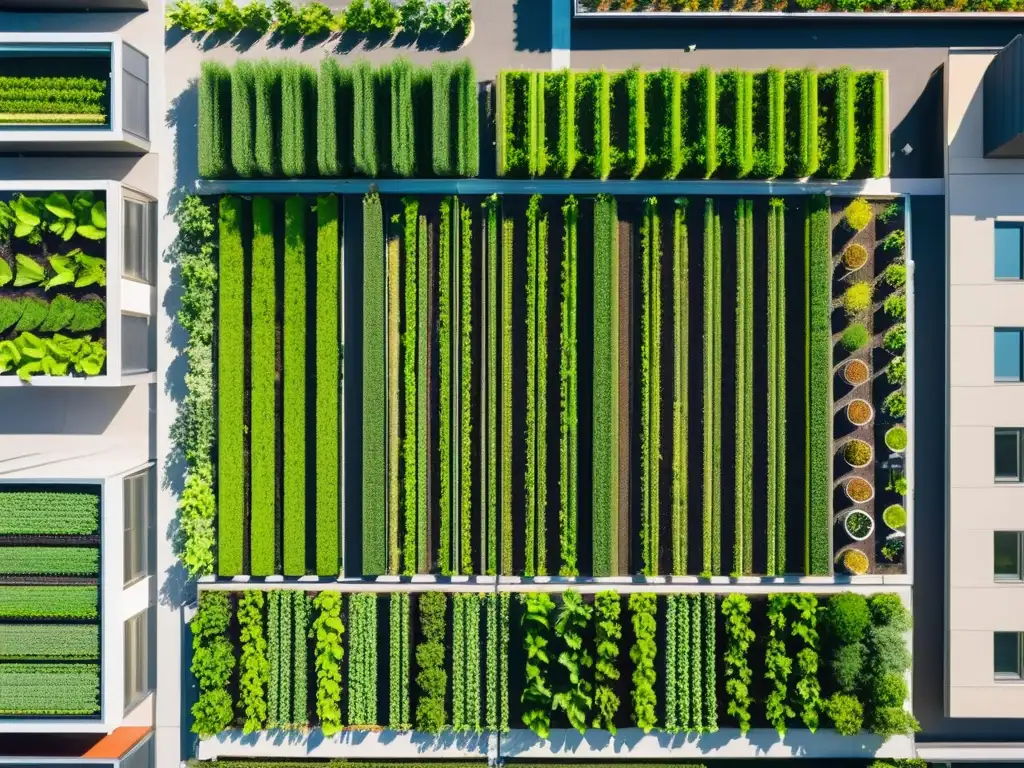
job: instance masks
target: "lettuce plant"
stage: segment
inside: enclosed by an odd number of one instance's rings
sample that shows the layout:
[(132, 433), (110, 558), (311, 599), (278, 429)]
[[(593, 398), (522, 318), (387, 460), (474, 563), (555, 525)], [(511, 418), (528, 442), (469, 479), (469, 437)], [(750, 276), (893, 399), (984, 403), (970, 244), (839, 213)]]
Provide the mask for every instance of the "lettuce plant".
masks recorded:
[(723, 601), (721, 608), (725, 620), (726, 646), (724, 655), (725, 669), (725, 690), (729, 698), (727, 708), (728, 713), (737, 719), (740, 731), (744, 734), (749, 731), (751, 721), (750, 706), (753, 701), (750, 690), (752, 674), (748, 660), (751, 645), (755, 638), (755, 634), (750, 628), (750, 601), (746, 596), (737, 594), (727, 596)]
[(629, 601), (635, 638), (635, 642), (630, 651), (630, 657), (634, 664), (632, 697), (634, 706), (633, 718), (639, 728), (647, 733), (656, 726), (656, 713), (657, 697), (655, 689), (656, 675), (654, 662), (657, 654), (655, 617), (657, 604), (655, 594), (635, 593), (630, 596)]
[(525, 665), (526, 681), (521, 698), (523, 723), (542, 738), (547, 738), (550, 731), (550, 718), (553, 696), (546, 675), (550, 659), (547, 648), (549, 644), (548, 636), (551, 628), (549, 617), (555, 605), (548, 593), (526, 593), (521, 596), (525, 607), (522, 619), (523, 635), (523, 647), (526, 657)]
[(240, 630), (241, 653), (239, 661), (239, 698), (246, 715), (242, 733), (252, 733), (263, 729), (266, 725), (267, 713), (266, 688), (269, 682), (269, 660), (267, 654), (268, 647), (263, 628), (263, 617), (264, 595), (260, 590), (246, 590), (239, 599), (237, 614)]
[(593, 615), (592, 607), (584, 603), (580, 593), (574, 590), (568, 590), (563, 595), (563, 603), (555, 624), (556, 636), (566, 648), (558, 656), (558, 662), (568, 673), (569, 686), (567, 690), (554, 693), (552, 701), (553, 707), (564, 711), (572, 727), (583, 733), (587, 730), (589, 712), (593, 702), (593, 685), (589, 678), (589, 671), (593, 666), (593, 658), (583, 646), (583, 634), (589, 625)]
[(615, 734), (614, 720), (620, 705), (620, 699), (615, 691), (616, 683), (621, 675), (617, 661), (620, 653), (619, 642), (622, 638), (622, 630), (620, 617), (621, 607), (619, 595), (612, 591), (602, 591), (595, 596), (594, 606), (596, 629), (596, 650), (594, 706), (595, 711), (592, 723), (593, 727), (606, 729)]

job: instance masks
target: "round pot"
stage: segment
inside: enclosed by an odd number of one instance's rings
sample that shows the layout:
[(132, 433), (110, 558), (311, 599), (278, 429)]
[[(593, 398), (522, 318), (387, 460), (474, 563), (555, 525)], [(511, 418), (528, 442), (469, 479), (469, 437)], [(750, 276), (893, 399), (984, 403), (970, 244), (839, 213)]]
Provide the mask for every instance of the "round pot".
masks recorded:
[[(856, 426), (864, 426), (872, 421), (874, 414), (871, 404), (865, 400), (857, 398), (849, 402), (846, 409), (849, 422)], [(861, 406), (867, 410), (867, 416), (861, 420), (856, 420), (853, 415), (852, 411), (855, 406)]]
[[(844, 484), (844, 492), (849, 500), (855, 504), (861, 504), (869, 502), (874, 498), (875, 492), (873, 484), (863, 478), (852, 478)], [(866, 484), (870, 492), (866, 498), (855, 498), (850, 491), (850, 487), (852, 483), (859, 483), (862, 482)]]
[[(906, 511), (902, 504), (891, 504), (883, 512), (882, 518), (888, 528), (896, 532), (902, 531), (906, 526)], [(902, 516), (902, 524), (895, 525), (889, 520), (893, 517), (897, 517)]]
[(856, 548), (850, 548), (843, 553), (842, 562), (845, 569), (852, 575), (865, 575), (870, 566), (870, 562), (865, 553)]
[[(851, 386), (855, 387), (865, 383), (870, 379), (870, 370), (864, 361), (855, 359), (856, 360), (851, 360), (843, 367), (843, 378), (845, 382)], [(862, 367), (866, 374), (863, 381), (859, 381), (851, 380), (849, 373), (851, 368), (860, 368)]]
[[(854, 439), (849, 441), (843, 445), (842, 450), (843, 459), (850, 466), (855, 469), (859, 469), (869, 466), (873, 459), (873, 450), (870, 445), (863, 441)], [(868, 458), (862, 463), (853, 463), (848, 457), (848, 452), (847, 447), (856, 441), (868, 446)]]
[(890, 443), (890, 436), (901, 429), (906, 437), (906, 432), (905, 427), (899, 426), (890, 428), (886, 433), (885, 438), (885, 444), (888, 449), (894, 453), (899, 454), (905, 453), (906, 445), (899, 448), (894, 447)]
[[(847, 513), (844, 518), (844, 528), (847, 534), (852, 540), (860, 542), (865, 540), (871, 536), (874, 531), (874, 522), (871, 517), (861, 510), (854, 509)], [(868, 521), (868, 527), (865, 533), (861, 535), (856, 535), (850, 528), (850, 523), (851, 517), (858, 519), (862, 517)]]

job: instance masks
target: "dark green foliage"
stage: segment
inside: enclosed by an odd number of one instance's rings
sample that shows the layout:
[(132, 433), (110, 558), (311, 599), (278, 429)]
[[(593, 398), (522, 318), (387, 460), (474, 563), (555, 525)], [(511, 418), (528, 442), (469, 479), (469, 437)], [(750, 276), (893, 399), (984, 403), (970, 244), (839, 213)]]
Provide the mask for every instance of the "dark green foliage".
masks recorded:
[(559, 497), (560, 576), (573, 576), (578, 574), (577, 559), (578, 475), (578, 404), (577, 297), (577, 239), (578, 205), (575, 197), (570, 196), (563, 206), (564, 230), (561, 272), (560, 341), (560, 394)]
[(361, 61), (351, 68), (352, 76), (353, 112), (353, 168), (355, 172), (367, 176), (377, 176), (379, 167), (376, 128), (377, 123), (376, 112), (376, 74), (367, 62)]
[(0, 300), (0, 333), (7, 330), (15, 325), (19, 320), (23, 312), (26, 301), (26, 297), (17, 298), (3, 297)]
[(227, 175), (229, 168), (230, 142), (229, 136), (230, 114), (230, 72), (224, 65), (210, 61), (202, 61), (199, 85), (198, 156), (198, 166), (200, 175), (207, 178), (217, 178)]
[(317, 80), (317, 166), (321, 176), (341, 176), (351, 173), (353, 136), (353, 94), (351, 69), (340, 67), (335, 58), (325, 58), (321, 63)]
[(316, 440), (316, 574), (324, 576), (336, 576), (339, 571), (339, 558), (340, 390), (340, 356), (339, 299), (340, 268), (339, 261), (339, 215), (338, 198), (332, 194), (316, 198), (317, 226), (315, 307), (316, 317), (316, 357), (315, 364), (316, 386), (316, 413), (315, 418)]
[(189, 624), (192, 634), (192, 655), (191, 670), (199, 689), (199, 697), (192, 707), (192, 731), (202, 737), (213, 736), (228, 726), (233, 717), (231, 696), (228, 690), (230, 679), (235, 666), (234, 649), (227, 633), (231, 618), (228, 595), (223, 592), (205, 592), (200, 595), (197, 612)]
[(390, 144), (391, 148), (391, 171), (398, 176), (407, 177), (415, 175), (415, 152), (413, 88), (414, 73), (412, 65), (402, 57), (393, 62), (384, 72), (390, 92), (391, 126)]
[(870, 610), (873, 621), (877, 625), (890, 626), (901, 632), (909, 630), (912, 623), (910, 614), (899, 595), (892, 593), (881, 593), (872, 596), (870, 600)]
[(445, 655), (447, 595), (437, 592), (427, 592), (418, 598), (421, 642), (416, 646), (416, 663), (420, 671), (415, 680), (420, 690), (415, 717), (416, 729), (429, 733), (439, 733), (448, 722), (445, 707), (447, 691), (447, 674), (444, 669)]
[(356, 593), (349, 596), (348, 631), (349, 642), (348, 709), (349, 722), (353, 725), (377, 725), (378, 683), (377, 595), (373, 593)]
[(671, 499), (672, 573), (679, 576), (687, 572), (688, 486), (689, 446), (688, 442), (689, 404), (689, 255), (687, 212), (688, 202), (684, 197), (674, 200), (673, 221), (673, 254), (672, 281), (673, 319), (673, 400), (672, 423), (672, 484)]
[(525, 576), (546, 575), (547, 439), (546, 418), (547, 406), (547, 296), (548, 216), (541, 206), (541, 196), (533, 195), (527, 208), (526, 327), (526, 399), (525, 538), (526, 560)]
[(278, 62), (261, 61), (256, 64), (255, 75), (255, 165), (258, 176), (274, 176), (281, 174), (281, 162), (278, 145), (278, 135), (282, 127), (281, 104), (281, 69)]
[(431, 65), (432, 95), (433, 173), (438, 176), (451, 176), (454, 170), (452, 116), (451, 106), (453, 95), (453, 66), (448, 61), (438, 60)]
[(640, 279), (641, 283), (640, 418), (641, 504), (641, 537), (643, 572), (647, 575), (657, 575), (660, 538), (660, 520), (661, 398), (661, 336), (662, 332), (661, 289), (661, 222), (656, 198), (648, 198), (645, 202), (641, 226)]
[(456, 154), (454, 174), (458, 176), (465, 177), (477, 176), (479, 168), (479, 114), (478, 87), (474, 68), (469, 58), (455, 64), (452, 76), (455, 89)]
[(616, 683), (621, 675), (618, 659), (620, 653), (619, 642), (622, 638), (621, 613), (621, 602), (618, 594), (612, 591), (604, 591), (596, 594), (594, 602), (595, 642), (595, 666), (594, 713), (592, 727), (605, 729), (615, 734), (615, 720), (620, 704), (620, 700), (616, 692)]
[(863, 639), (871, 623), (871, 617), (867, 601), (863, 596), (853, 593), (841, 593), (830, 598), (825, 605), (820, 623), (823, 631), (831, 643), (857, 643)]
[(836, 687), (841, 691), (849, 693), (855, 693), (862, 679), (866, 652), (866, 647), (861, 643), (857, 642), (841, 645), (835, 652), (831, 664), (832, 673)]

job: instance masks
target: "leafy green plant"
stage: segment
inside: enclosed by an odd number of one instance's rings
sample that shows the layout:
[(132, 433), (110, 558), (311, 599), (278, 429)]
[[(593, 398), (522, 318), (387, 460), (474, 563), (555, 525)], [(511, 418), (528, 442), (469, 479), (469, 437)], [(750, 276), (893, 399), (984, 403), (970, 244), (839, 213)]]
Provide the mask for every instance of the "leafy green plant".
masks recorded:
[(898, 385), (902, 385), (906, 382), (907, 368), (906, 360), (904, 356), (900, 355), (892, 358), (885, 369), (887, 381), (891, 384)]
[(372, 726), (378, 724), (377, 713), (378, 642), (377, 633), (377, 595), (372, 593), (355, 593), (349, 599), (348, 627), (349, 631), (349, 673), (348, 684), (349, 700), (348, 721), (355, 726)]
[(897, 320), (905, 320), (907, 310), (906, 303), (906, 296), (901, 293), (894, 293), (886, 298), (883, 303), (883, 308), (886, 314)]
[(615, 684), (621, 675), (617, 661), (620, 651), (618, 642), (622, 639), (621, 614), (621, 607), (619, 595), (612, 591), (603, 591), (595, 594), (594, 605), (595, 639), (594, 716), (591, 723), (594, 728), (604, 728), (614, 734), (616, 730), (614, 721), (621, 701), (615, 691)]
[(844, 222), (851, 231), (858, 232), (866, 227), (870, 222), (873, 214), (871, 204), (863, 198), (856, 198), (847, 205), (843, 212), (843, 218)]
[(363, 349), (380, 350), (380, 354), (368, 355), (363, 364), (362, 428), (366, 449), (362, 454), (362, 478), (363, 526), (362, 531), (363, 571), (367, 574), (382, 574), (386, 572), (387, 554), (386, 454), (385, 450), (387, 430), (385, 350), (386, 340), (386, 286), (383, 212), (379, 196), (374, 192), (363, 198), (363, 248), (365, 265), (363, 271), (363, 308), (367, 318), (363, 325)]
[(882, 407), (885, 412), (894, 419), (900, 419), (904, 418), (906, 414), (907, 400), (905, 391), (898, 390), (889, 394), (882, 403)]
[(344, 655), (342, 639), (345, 629), (341, 616), (342, 606), (342, 595), (336, 592), (322, 591), (314, 598), (313, 607), (318, 611), (310, 630), (310, 637), (315, 640), (314, 665), (316, 676), (316, 714), (325, 736), (332, 736), (342, 729), (341, 709), (342, 663)]
[(891, 562), (898, 562), (902, 556), (905, 545), (905, 537), (897, 537), (886, 541), (881, 550), (884, 557)]
[(191, 622), (193, 652), (191, 670), (199, 688), (199, 697), (192, 709), (193, 720), (192, 731), (202, 737), (210, 737), (225, 729), (233, 718), (232, 701), (227, 688), (235, 665), (234, 650), (227, 634), (230, 618), (229, 598), (224, 592), (205, 592), (200, 594), (198, 609)]
[(577, 304), (577, 237), (578, 205), (575, 197), (570, 196), (563, 206), (564, 230), (561, 278), (559, 388), (560, 411), (559, 476), (559, 530), (561, 567), (559, 573), (564, 576), (577, 575), (577, 538), (578, 494), (577, 475), (579, 459), (578, 450), (579, 443), (577, 403), (578, 399)]
[(750, 601), (745, 595), (732, 594), (725, 597), (720, 605), (725, 621), (726, 645), (723, 657), (725, 666), (725, 690), (728, 697), (727, 712), (737, 720), (740, 731), (743, 735), (749, 730), (751, 721), (750, 706), (754, 700), (751, 693), (752, 674), (748, 659), (751, 645), (756, 637), (750, 626)]
[(673, 309), (673, 361), (672, 447), (671, 451), (672, 467), (671, 512), (672, 574), (685, 574), (687, 570), (688, 495), (689, 447), (688, 437), (689, 407), (689, 233), (687, 219), (688, 202), (684, 197), (673, 200), (673, 241), (672, 245), (673, 277), (671, 281)]
[(702, 533), (702, 573), (706, 575), (719, 574), (721, 570), (721, 505), (722, 387), (721, 382), (722, 360), (721, 222), (719, 213), (712, 198), (707, 198), (705, 202), (703, 240), (707, 262), (703, 271), (703, 291), (704, 303), (703, 334), (704, 374), (702, 384), (702, 400), (705, 417), (702, 433), (703, 518)]
[(901, 426), (896, 426), (889, 429), (885, 435), (885, 444), (891, 450), (899, 452), (906, 449), (908, 442), (908, 435), (905, 427)]
[(465, 593), (456, 593), (453, 597), (452, 692), (453, 710), (452, 725), (455, 730), (480, 733), (482, 729), (480, 706), (480, 595)]
[(870, 283), (866, 282), (859, 282), (850, 286), (843, 295), (843, 306), (848, 316), (852, 317), (860, 315), (870, 308), (872, 299), (872, 287)]
[(854, 696), (848, 694), (836, 693), (826, 701), (826, 714), (833, 723), (836, 730), (840, 735), (849, 736), (855, 735), (860, 731), (863, 724), (863, 708), (859, 700)]
[(853, 323), (845, 329), (841, 337), (841, 343), (846, 350), (851, 352), (856, 351), (864, 347), (870, 339), (870, 334), (866, 328), (862, 323)]
[[(61, 716), (94, 715), (100, 713), (100, 667), (96, 664), (23, 664), (10, 663), (0, 665), (0, 715), (42, 715)], [(230, 711), (230, 697), (227, 707)]]
[(900, 353), (906, 348), (906, 328), (903, 323), (895, 325), (886, 332), (883, 341), (884, 348), (894, 353)]
[(98, 614), (98, 588), (93, 586), (12, 586), (2, 585), (0, 589), (0, 618), (9, 619), (95, 619)]
[(787, 617), (787, 610), (792, 600), (792, 596), (788, 594), (769, 594), (766, 615), (769, 626), (769, 634), (765, 651), (765, 678), (771, 688), (765, 699), (765, 716), (781, 735), (785, 735), (787, 719), (795, 717), (795, 712), (789, 702), (789, 679), (793, 670), (793, 661), (787, 650), (787, 640), (790, 634)]
[(904, 230), (899, 229), (891, 232), (883, 239), (882, 244), (883, 249), (887, 251), (894, 252), (902, 256), (905, 252), (906, 244), (906, 234)]
[(657, 601), (654, 594), (634, 593), (629, 596), (629, 607), (631, 612), (635, 641), (630, 651), (630, 658), (634, 665), (632, 698), (633, 698), (633, 718), (639, 728), (647, 733), (656, 726), (656, 714), (657, 696), (655, 688), (656, 679), (655, 660), (657, 649), (655, 638)]
[(902, 210), (901, 204), (898, 200), (894, 200), (885, 206), (882, 212), (878, 214), (878, 219), (883, 223), (887, 224), (898, 216), (899, 216)]
[(905, 286), (907, 273), (905, 264), (899, 262), (895, 262), (888, 265), (883, 272), (882, 276), (885, 283), (894, 288), (901, 288)]
[(447, 721), (445, 706), (447, 687), (447, 675), (444, 669), (446, 626), (446, 597), (445, 593), (429, 592), (418, 597), (418, 604), (422, 639), (416, 649), (416, 661), (420, 671), (415, 680), (421, 691), (417, 704), (415, 720), (417, 730), (432, 733), (440, 733)]
[(523, 723), (541, 738), (546, 738), (549, 734), (553, 694), (546, 676), (550, 660), (548, 649), (551, 626), (549, 617), (556, 607), (548, 593), (524, 593), (522, 597), (524, 608), (522, 619), (523, 635), (523, 649), (525, 653), (525, 683), (521, 698)]
[(239, 698), (246, 715), (243, 732), (247, 734), (259, 731), (265, 727), (267, 715), (266, 688), (269, 682), (269, 660), (267, 654), (268, 647), (263, 630), (263, 618), (264, 596), (260, 590), (246, 590), (238, 599), (237, 617), (240, 628), (241, 653), (239, 660)]
[(830, 209), (829, 198), (816, 194), (809, 200), (805, 222), (805, 255), (807, 266), (805, 272), (806, 310), (805, 340), (809, 354), (805, 404), (807, 456), (805, 525), (807, 531), (805, 553), (805, 572), (809, 574), (826, 574), (830, 572), (832, 553), (829, 537), (832, 484), (831, 479), (832, 349), (831, 338), (831, 285), (832, 267)]
[(552, 708), (564, 711), (572, 727), (583, 733), (587, 730), (590, 709), (594, 702), (593, 693), (594, 689), (589, 670), (593, 667), (594, 661), (589, 652), (583, 647), (584, 635), (592, 619), (593, 608), (583, 602), (581, 595), (576, 590), (567, 590), (562, 596), (562, 605), (555, 623), (555, 636), (564, 647), (556, 658), (567, 674), (569, 688), (554, 692), (552, 699)]
[(411, 728), (410, 701), (410, 624), (411, 602), (409, 592), (401, 592), (390, 595), (389, 656), (389, 724), (393, 730), (406, 730)]
[(843, 644), (856, 643), (863, 640), (871, 623), (870, 611), (867, 601), (862, 595), (845, 592), (831, 597), (826, 603), (822, 612), (821, 621), (822, 629), (831, 644)]
[(15, 371), (22, 380), (29, 381), (33, 375), (64, 376), (70, 371), (85, 376), (95, 376), (102, 373), (106, 358), (106, 349), (103, 340), (94, 341), (88, 336), (71, 338), (60, 334), (42, 337), (26, 331), (13, 339), (0, 341), (0, 372)]
[(99, 628), (96, 624), (62, 625), (30, 624), (2, 624), (0, 628), (0, 660), (45, 661), (99, 660), (100, 654)]
[(525, 524), (526, 576), (546, 575), (547, 437), (547, 304), (548, 216), (542, 207), (540, 195), (533, 195), (527, 207), (526, 320), (528, 342), (526, 352), (526, 408), (525, 495), (526, 517)]
[(792, 602), (794, 617), (791, 626), (791, 634), (802, 646), (796, 655), (796, 664), (798, 676), (794, 686), (793, 709), (799, 712), (802, 722), (813, 733), (819, 725), (819, 715), (824, 706), (819, 679), (819, 634), (817, 628), (818, 603), (815, 595), (804, 593), (795, 594)]
[(99, 550), (93, 547), (46, 546), (0, 546), (0, 575), (69, 575), (90, 576), (98, 574), (99, 566)]

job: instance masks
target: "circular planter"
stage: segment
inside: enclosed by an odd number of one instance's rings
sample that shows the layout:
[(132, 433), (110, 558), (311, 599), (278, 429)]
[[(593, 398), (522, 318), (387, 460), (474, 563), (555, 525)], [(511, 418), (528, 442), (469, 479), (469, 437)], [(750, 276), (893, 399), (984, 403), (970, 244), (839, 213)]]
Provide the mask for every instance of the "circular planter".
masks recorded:
[(856, 243), (848, 245), (844, 251), (842, 257), (844, 266), (850, 271), (855, 271), (861, 268), (868, 262), (869, 255), (865, 247)]
[(871, 447), (867, 442), (857, 439), (852, 439), (843, 445), (843, 457), (849, 466), (855, 469), (860, 469), (869, 465), (873, 458), (873, 451)]
[(874, 497), (874, 487), (869, 481), (863, 478), (855, 477), (847, 481), (844, 487), (844, 491), (848, 499), (857, 505), (871, 501)]
[(855, 359), (848, 362), (843, 369), (843, 378), (850, 386), (858, 386), (866, 382), (870, 377), (870, 371), (866, 363), (861, 360)]
[(905, 508), (900, 504), (894, 504), (887, 506), (883, 513), (883, 520), (888, 527), (894, 531), (900, 531), (906, 527), (907, 515)]
[(873, 534), (874, 530), (874, 522), (872, 518), (863, 511), (855, 509), (846, 514), (844, 520), (844, 528), (847, 534), (852, 540), (860, 542), (865, 540)]
[(901, 454), (906, 450), (907, 444), (907, 435), (906, 428), (902, 426), (896, 426), (891, 428), (886, 432), (885, 439), (886, 446), (894, 453)]
[(842, 562), (845, 569), (852, 575), (862, 575), (866, 574), (870, 564), (866, 554), (860, 550), (855, 548), (850, 548), (844, 552)]
[(848, 421), (855, 426), (864, 426), (872, 421), (874, 414), (872, 406), (865, 400), (857, 398), (849, 402), (846, 409)]

